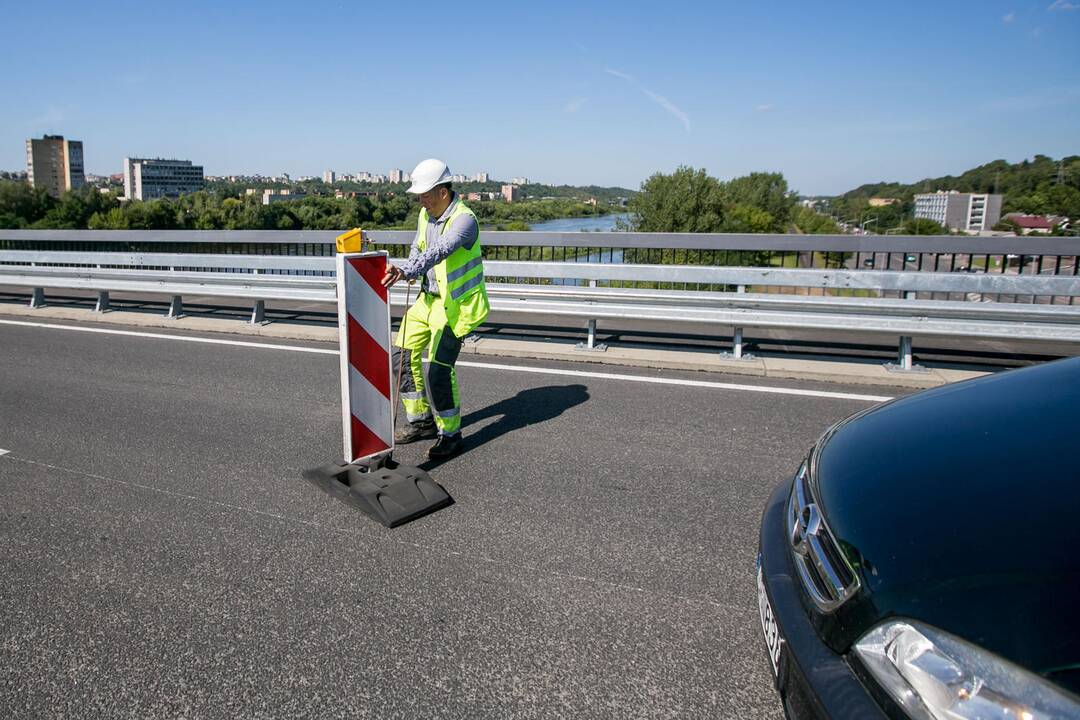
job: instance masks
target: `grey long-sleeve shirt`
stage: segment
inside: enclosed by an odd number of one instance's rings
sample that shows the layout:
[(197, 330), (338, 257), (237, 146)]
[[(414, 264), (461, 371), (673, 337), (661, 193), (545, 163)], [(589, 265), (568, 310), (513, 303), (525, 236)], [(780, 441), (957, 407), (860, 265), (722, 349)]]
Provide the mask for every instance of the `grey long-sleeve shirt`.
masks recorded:
[(436, 221), (429, 221), (426, 231), (426, 247), (422, 252), (414, 239), (409, 257), (400, 267), (407, 280), (423, 276), (422, 290), (434, 294), (440, 294), (433, 268), (459, 248), (471, 246), (477, 239), (479, 230), (476, 220), (469, 214), (461, 214), (446, 228), (446, 224), (461, 199), (455, 193), (446, 209)]

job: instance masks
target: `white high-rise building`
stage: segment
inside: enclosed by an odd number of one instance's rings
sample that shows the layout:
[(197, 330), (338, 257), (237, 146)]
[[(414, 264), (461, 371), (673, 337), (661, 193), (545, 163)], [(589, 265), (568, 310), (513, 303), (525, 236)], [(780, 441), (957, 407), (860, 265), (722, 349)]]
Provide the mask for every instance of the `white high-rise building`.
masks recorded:
[(969, 232), (976, 232), (989, 230), (1000, 221), (1001, 209), (1003, 196), (999, 194), (980, 194), (939, 191), (935, 193), (919, 194), (915, 196), (915, 218), (930, 219), (947, 228)]
[(516, 177), (512, 179), (511, 184), (518, 185), (526, 185), (530, 183), (527, 177)]
[(336, 173), (332, 170), (324, 170), (323, 177), (323, 182), (327, 184), (333, 184), (336, 180)]
[(148, 200), (157, 198), (174, 197), (202, 190), (205, 184), (203, 166), (194, 166), (190, 160), (134, 158), (124, 158), (124, 176), (125, 198), (129, 200)]
[(82, 141), (67, 140), (61, 135), (46, 135), (39, 139), (26, 139), (27, 178), (32, 187), (45, 188), (48, 193), (54, 197), (58, 197), (64, 192), (80, 187), (85, 183)]
[(404, 181), (403, 179), (404, 171), (400, 169), (390, 169), (389, 176), (390, 182), (395, 183), (400, 183)]
[(489, 181), (489, 174), (486, 172), (477, 172), (473, 177), (473, 181), (476, 182), (485, 183)]

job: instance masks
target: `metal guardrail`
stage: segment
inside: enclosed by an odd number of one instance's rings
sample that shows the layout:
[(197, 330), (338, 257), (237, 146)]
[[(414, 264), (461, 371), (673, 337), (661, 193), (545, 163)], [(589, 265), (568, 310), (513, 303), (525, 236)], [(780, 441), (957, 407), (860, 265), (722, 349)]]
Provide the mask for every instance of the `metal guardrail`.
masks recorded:
[[(1068, 297), (1079, 295), (1080, 278), (1048, 275), (1013, 275), (857, 270), (838, 270), (710, 266), (498, 261), (485, 261), (485, 273), (490, 278), (517, 278), (559, 280), (607, 281), (708, 286), (712, 285), (749, 286), (806, 287), (878, 290), (913, 293), (930, 292), (1054, 295)], [(15, 262), (32, 267), (57, 265), (108, 268), (168, 269), (172, 271), (204, 269), (236, 274), (241, 271), (298, 273), (305, 272), (333, 275), (334, 258), (150, 253), (98, 253), (74, 252), (0, 251), (0, 264), (10, 268)]]
[[(248, 256), (139, 255), (0, 252), (0, 278), (10, 285), (95, 289), (100, 286), (144, 292), (192, 294), (192, 290), (223, 296), (289, 300), (335, 301), (335, 279), (329, 271), (325, 276), (269, 275), (259, 270), (282, 270), (287, 258)], [(758, 308), (795, 307), (844, 308), (844, 312), (911, 314), (917, 311), (928, 315), (946, 308), (953, 316), (986, 317), (992, 315), (1015, 321), (1038, 320), (1071, 313), (1063, 306), (972, 303), (967, 311), (961, 303), (945, 301), (893, 300), (882, 298), (845, 298), (748, 293), (744, 291), (729, 293), (685, 291), (644, 291), (615, 288), (489, 283), (490, 294), (544, 300), (572, 300), (595, 303)], [(996, 290), (1026, 290), (1025, 285), (1053, 283), (1056, 291), (1075, 291), (1077, 283), (1069, 278), (999, 277), (984, 278), (961, 275), (911, 277), (913, 273), (862, 273), (858, 279), (868, 287), (877, 284), (904, 289), (931, 286), (953, 291)], [(688, 275), (704, 275), (703, 281), (740, 282), (764, 281), (791, 286), (843, 284), (843, 275), (825, 271), (760, 271), (738, 268), (691, 268)], [(490, 277), (510, 274), (536, 278), (556, 278), (568, 275), (601, 279), (613, 273), (610, 265), (490, 262), (486, 264)], [(194, 262), (201, 266), (227, 265), (229, 270), (248, 269), (256, 272), (198, 272), (176, 267), (179, 262)], [(329, 258), (294, 258), (305, 270), (322, 272), (333, 265)], [(664, 277), (666, 268), (653, 266), (619, 266), (619, 273), (638, 271), (647, 276)], [(69, 259), (80, 265), (16, 265), (8, 262), (52, 262)], [(171, 266), (167, 269), (130, 269), (148, 264)], [(104, 259), (108, 262), (85, 267), (87, 261)]]
[[(912, 336), (958, 336), (1080, 341), (1080, 307), (919, 300), (919, 291), (971, 294), (1046, 294), (1071, 298), (1080, 295), (1080, 278), (1061, 276), (697, 266), (560, 262), (487, 261), (484, 268), (488, 277), (548, 280), (625, 281), (703, 286), (736, 286), (739, 292), (706, 292), (490, 283), (494, 310), (581, 317), (589, 321), (587, 348), (595, 348), (597, 318), (686, 321), (733, 326), (733, 358), (743, 356), (743, 327), (792, 327), (888, 333), (900, 335), (900, 366), (910, 370)], [(255, 299), (252, 322), (265, 320), (265, 300), (335, 301), (332, 257), (263, 256), (215, 254), (63, 252), (0, 250), (0, 284), (33, 287), (32, 306), (44, 303), (44, 287), (98, 290), (98, 311), (108, 310), (110, 291), (172, 295), (169, 315), (176, 318), (182, 311), (183, 294)], [(759, 286), (846, 288), (906, 293), (913, 299), (795, 297), (743, 292)]]
[[(993, 255), (1022, 253), (1026, 256), (1080, 256), (1080, 238), (1043, 236), (923, 236), (682, 233), (483, 231), (483, 242), (488, 247), (542, 247), (667, 249), (747, 251), (809, 251), (854, 253), (909, 252)], [(24, 243), (106, 243), (270, 245), (322, 245), (332, 251), (339, 231), (237, 230), (0, 230), (0, 241)], [(364, 233), (377, 245), (409, 245), (416, 233), (412, 231), (372, 230)]]
[[(587, 232), (484, 232), (485, 260), (588, 262), (606, 264), (646, 264), (704, 266), (743, 266), (935, 272), (967, 271), (994, 274), (1032, 274), (1076, 277), (1080, 271), (1080, 238), (1034, 236), (1018, 237), (726, 234)], [(333, 255), (336, 231), (216, 230), (97, 231), (81, 230), (0, 230), (0, 250), (115, 252), (276, 255), (296, 257)], [(413, 231), (367, 231), (368, 238), (397, 255), (405, 254), (413, 238)], [(1075, 304), (1073, 297), (1017, 295), (994, 296), (996, 302)], [(852, 294), (858, 290), (817, 288), (817, 293)], [(683, 285), (681, 289), (725, 290), (732, 288)], [(930, 299), (964, 299), (938, 292)], [(884, 295), (901, 296), (895, 291), (883, 290)], [(678, 285), (670, 282), (665, 289), (680, 289)]]

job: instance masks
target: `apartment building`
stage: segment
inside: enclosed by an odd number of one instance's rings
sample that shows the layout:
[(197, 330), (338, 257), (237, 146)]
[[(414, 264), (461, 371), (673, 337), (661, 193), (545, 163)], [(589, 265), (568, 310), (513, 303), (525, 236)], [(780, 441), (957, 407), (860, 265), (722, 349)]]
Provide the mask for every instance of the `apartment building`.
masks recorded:
[(124, 158), (124, 176), (125, 198), (129, 200), (149, 200), (159, 198), (175, 198), (181, 195), (202, 190), (205, 185), (203, 166), (196, 166), (187, 160), (148, 158)]
[(66, 140), (62, 135), (45, 135), (40, 139), (26, 139), (27, 178), (32, 187), (41, 187), (54, 197), (59, 197), (62, 193), (84, 185), (85, 181), (82, 141)]

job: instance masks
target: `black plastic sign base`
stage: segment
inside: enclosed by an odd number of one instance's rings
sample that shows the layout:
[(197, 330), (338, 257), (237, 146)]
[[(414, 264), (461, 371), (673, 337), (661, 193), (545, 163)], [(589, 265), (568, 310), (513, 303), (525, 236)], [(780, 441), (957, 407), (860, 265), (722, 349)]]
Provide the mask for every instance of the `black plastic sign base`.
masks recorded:
[(355, 507), (373, 519), (390, 528), (396, 527), (453, 504), (451, 496), (425, 472), (418, 468), (399, 465), (388, 458), (377, 464), (334, 464), (304, 471), (303, 477), (334, 497)]

